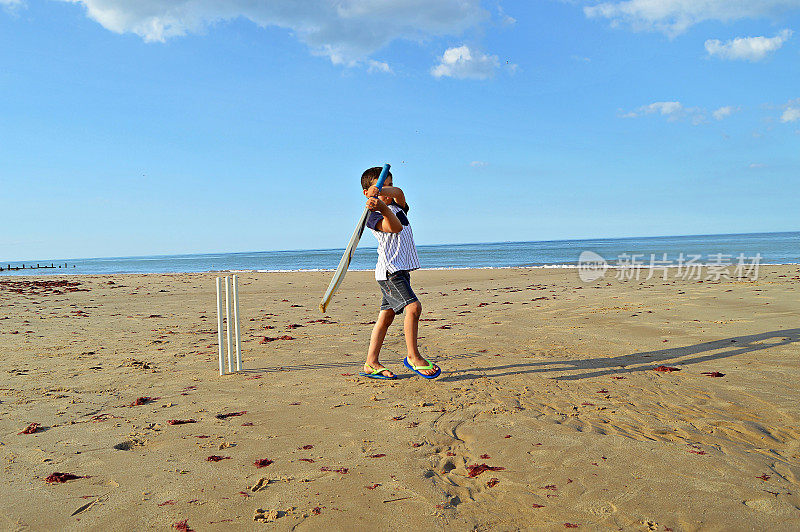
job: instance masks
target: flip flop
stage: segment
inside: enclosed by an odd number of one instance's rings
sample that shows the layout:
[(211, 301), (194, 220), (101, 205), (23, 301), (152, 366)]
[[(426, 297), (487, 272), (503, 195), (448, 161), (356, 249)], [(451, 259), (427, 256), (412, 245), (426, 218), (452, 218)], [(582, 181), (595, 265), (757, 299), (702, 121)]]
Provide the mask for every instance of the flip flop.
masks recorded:
[(363, 372), (359, 373), (359, 376), (362, 376), (375, 379), (384, 380), (392, 380), (397, 379), (397, 375), (388, 376), (382, 375), (383, 371), (390, 371), (386, 368), (375, 369), (365, 363), (365, 368), (367, 367), (373, 370), (373, 371), (369, 373)]
[(418, 370), (424, 370), (433, 369), (433, 364), (426, 359), (422, 359), (429, 364), (426, 366), (412, 366), (406, 357), (404, 360), (404, 366), (413, 371), (423, 378), (429, 379), (433, 379), (437, 377), (441, 374), (441, 368), (437, 368), (437, 370), (434, 374), (428, 375), (422, 373)]

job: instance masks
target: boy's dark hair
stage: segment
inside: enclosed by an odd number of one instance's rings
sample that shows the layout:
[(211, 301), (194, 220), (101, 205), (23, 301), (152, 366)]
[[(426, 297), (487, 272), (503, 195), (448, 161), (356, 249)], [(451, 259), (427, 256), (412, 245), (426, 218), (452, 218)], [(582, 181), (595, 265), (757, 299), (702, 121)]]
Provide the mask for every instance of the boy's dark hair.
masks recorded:
[[(380, 176), (380, 174), (383, 169), (382, 167), (373, 167), (364, 171), (361, 177), (361, 182), (363, 190), (367, 190), (372, 184), (372, 181), (377, 180)], [(387, 177), (392, 177), (391, 171), (389, 171)]]

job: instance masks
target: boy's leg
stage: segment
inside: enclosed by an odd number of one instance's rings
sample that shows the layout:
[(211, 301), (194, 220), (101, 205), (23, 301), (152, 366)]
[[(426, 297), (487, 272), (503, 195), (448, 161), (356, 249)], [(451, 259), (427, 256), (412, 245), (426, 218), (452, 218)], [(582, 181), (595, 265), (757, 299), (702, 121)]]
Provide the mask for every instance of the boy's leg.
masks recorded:
[[(394, 310), (390, 309), (386, 310), (381, 310), (374, 327), (372, 331), (366, 364), (373, 369), (379, 369), (384, 367), (379, 362), (379, 354), (389, 327), (393, 321), (395, 316)], [(393, 376), (393, 373), (388, 369), (382, 374), (386, 376)]]
[[(417, 343), (418, 333), (418, 324), (422, 309), (421, 303), (418, 300), (405, 307), (404, 330), (408, 356), (407, 356), (409, 363), (413, 366), (426, 366), (428, 363), (421, 356), (419, 352)], [(419, 370), (422, 374), (431, 375), (437, 371), (438, 367), (434, 364), (432, 369), (424, 370)]]

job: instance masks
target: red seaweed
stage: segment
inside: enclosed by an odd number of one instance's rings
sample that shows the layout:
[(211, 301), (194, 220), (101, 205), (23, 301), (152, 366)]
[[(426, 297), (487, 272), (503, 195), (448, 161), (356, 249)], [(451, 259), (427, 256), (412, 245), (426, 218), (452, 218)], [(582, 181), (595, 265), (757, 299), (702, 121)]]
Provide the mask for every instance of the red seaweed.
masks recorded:
[(481, 457), (479, 458), (484, 459), (490, 459), (491, 457), (491, 456), (487, 454), (483, 454), (479, 456)]
[(262, 344), (266, 344), (266, 343), (278, 340), (294, 340), (295, 338), (288, 335), (282, 335), (284, 336), (274, 337), (266, 337), (268, 336), (263, 337), (261, 341), (258, 343)]
[(191, 423), (196, 423), (196, 420), (192, 419), (182, 420), (177, 419), (173, 419), (166, 422), (170, 425), (179, 425)]
[(273, 460), (267, 459), (259, 459), (254, 462), (254, 465), (258, 468), (260, 468), (268, 466), (274, 462)]
[(380, 483), (376, 483), (365, 487), (368, 489), (373, 490), (377, 488), (377, 487), (381, 485)]
[(490, 466), (484, 463), (482, 464), (477, 464), (466, 466), (469, 472), (467, 477), (472, 478), (476, 477), (486, 471), (495, 471), (504, 470), (504, 467), (494, 466)]
[(713, 377), (724, 377), (725, 375), (724, 373), (720, 373), (720, 372), (715, 371), (713, 372), (702, 372), (701, 374), (706, 376)]
[(157, 506), (162, 507), (168, 505), (175, 505), (177, 501), (173, 500), (167, 500), (163, 502), (158, 504)]
[(771, 477), (772, 476), (765, 474), (760, 475), (762, 476), (755, 477), (764, 481), (765, 481), (769, 480)]
[(218, 462), (225, 459), (229, 459), (232, 457), (228, 456), (225, 456), (225, 457), (217, 455), (212, 455), (208, 457), (207, 457), (206, 461), (214, 462)]
[(662, 372), (669, 372), (680, 371), (680, 369), (675, 367), (671, 367), (662, 365), (652, 369), (655, 371)]
[(314, 463), (314, 460), (309, 458), (300, 458), (299, 461), (301, 461), (309, 463)]
[(321, 513), (321, 509), (320, 507), (316, 507), (312, 509), (312, 514), (315, 515), (320, 515)]
[(159, 398), (155, 397), (142, 396), (142, 397), (137, 398), (135, 401), (130, 404), (131, 407), (135, 406), (139, 406), (147, 404), (152, 401), (153, 401)]
[(48, 483), (63, 483), (69, 481), (88, 477), (84, 476), (80, 476), (69, 473), (54, 472), (44, 479)]
[(177, 522), (172, 525), (173, 528), (182, 532), (194, 532), (194, 529), (190, 528), (188, 524), (187, 523), (188, 519), (184, 519), (184, 520)]
[(486, 484), (486, 486), (490, 488), (496, 486), (498, 483), (499, 485), (499, 479), (492, 477)]
[(37, 423), (31, 423), (24, 429), (21, 432), (17, 433), (21, 435), (24, 434), (33, 434), (40, 431), (43, 428)]
[(308, 450), (313, 449), (313, 445), (309, 444), (302, 446), (300, 449), (304, 450)]
[(542, 508), (546, 506), (538, 504), (537, 503), (533, 503), (532, 506), (532, 508)]
[(387, 455), (383, 453), (379, 453), (377, 454), (371, 455), (368, 457), (373, 458), (379, 458), (384, 457)]
[(578, 524), (568, 523), (564, 523), (565, 528), (578, 528), (579, 526)]

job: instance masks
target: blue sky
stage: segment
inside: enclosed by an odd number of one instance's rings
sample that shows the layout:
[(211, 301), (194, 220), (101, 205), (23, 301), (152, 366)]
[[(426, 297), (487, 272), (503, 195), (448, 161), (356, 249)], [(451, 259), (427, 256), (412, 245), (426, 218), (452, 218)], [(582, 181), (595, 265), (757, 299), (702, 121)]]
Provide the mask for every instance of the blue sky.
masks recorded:
[(339, 0), (192, 0), (0, 0), (0, 187), (5, 223), (0, 238), (0, 261), (157, 254), (344, 247), (364, 205), (358, 178), (366, 167), (391, 162), (395, 183), (407, 192), (417, 244), (798, 230), (797, 200), (800, 191), (800, 0), (619, 1)]

